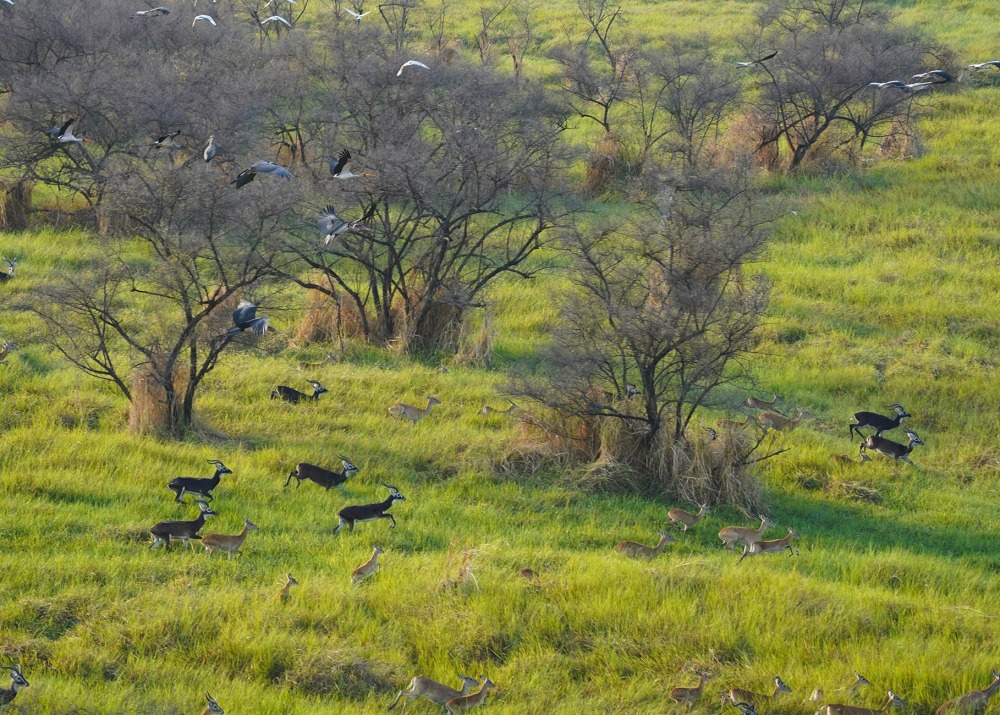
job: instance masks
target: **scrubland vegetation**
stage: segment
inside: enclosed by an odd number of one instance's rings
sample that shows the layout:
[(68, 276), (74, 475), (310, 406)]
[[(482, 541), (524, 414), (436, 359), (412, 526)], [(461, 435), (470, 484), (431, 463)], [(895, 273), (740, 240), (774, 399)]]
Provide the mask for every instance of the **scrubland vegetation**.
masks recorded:
[[(196, 164), (211, 112), (231, 112), (232, 169), (219, 185), (177, 162), (133, 156), (135, 142), (90, 124), (103, 156), (122, 156), (113, 177), (85, 165), (57, 172), (55, 150), (35, 164), (28, 227), (0, 233), (0, 255), (19, 258), (16, 277), (0, 285), (0, 337), (18, 344), (0, 367), (0, 530), (4, 543), (0, 589), (0, 663), (19, 662), (29, 683), (7, 710), (24, 713), (197, 713), (208, 691), (229, 714), (381, 712), (417, 673), (457, 686), (459, 672), (498, 683), (484, 707), (495, 713), (679, 712), (665, 692), (713, 672), (695, 712), (722, 711), (716, 693), (733, 686), (768, 693), (777, 674), (794, 690), (760, 712), (810, 714), (813, 687), (832, 695), (860, 670), (873, 684), (852, 702), (878, 708), (889, 688), (926, 714), (959, 693), (986, 686), (997, 659), (1000, 414), (998, 290), (997, 83), (987, 71), (917, 102), (906, 150), (889, 157), (820, 149), (792, 173), (785, 144), (773, 169), (754, 178), (755, 206), (768, 209), (768, 240), (724, 280), (770, 287), (751, 341), (682, 430), (699, 456), (716, 418), (737, 418), (746, 395), (783, 395), (782, 412), (799, 406), (816, 416), (791, 432), (769, 435), (749, 493), (737, 494), (648, 563), (610, 552), (623, 538), (653, 545), (682, 496), (706, 496), (704, 484), (628, 490), (607, 442), (595, 461), (573, 462), (512, 415), (480, 414), (483, 405), (505, 408), (513, 376), (549, 376), (552, 335), (567, 326), (557, 301), (582, 285), (572, 257), (545, 240), (517, 265), (456, 298), (454, 273), (426, 271), (424, 243), (452, 228), (452, 248), (510, 211), (528, 218), (504, 239), (520, 240), (541, 222), (564, 224), (583, 207), (593, 212), (575, 234), (632, 221), (641, 177), (599, 172), (601, 147), (621, 152), (585, 121), (518, 95), (559, 182), (540, 181), (539, 203), (520, 202), (532, 177), (491, 173), (517, 163), (509, 144), (461, 146), (498, 193), (471, 192), (447, 207), (426, 186), (454, 187), (452, 144), (437, 139), (472, 122), (474, 104), (449, 101), (444, 92), (532, 92), (559, 82), (553, 52), (580, 13), (571, 3), (534, 7), (523, 71), (530, 89), (478, 72), (479, 7), (466, 3), (433, 22), (437, 8), (420, 5), (400, 48), (327, 78), (330, 103), (298, 107), (306, 119), (337, 109), (334, 88), (370, 98), (391, 87), (395, 104), (374, 103), (368, 126), (327, 128), (277, 150), (253, 131), (270, 121), (234, 100), (269, 87), (296, 96), (271, 60), (240, 73), (201, 66), (222, 98), (176, 109), (166, 94), (129, 108), (133, 131), (156, 136), (158, 117), (186, 112)], [(177, 289), (151, 255), (158, 249), (181, 250), (207, 206), (241, 218), (214, 236), (230, 251), (235, 235), (245, 256), (259, 243), (275, 254), (245, 262), (245, 280), (202, 278), (184, 300), (218, 304), (196, 344), (177, 333), (156, 295), (136, 296), (120, 282), (122, 317), (145, 342), (110, 349), (121, 385), (87, 376), (58, 354), (38, 310), (51, 303), (54, 276), (83, 280), (112, 249), (145, 281)], [(321, 291), (337, 295), (387, 271), (345, 242), (339, 264), (320, 252), (314, 223), (319, 201), (333, 201), (349, 220), (371, 211), (378, 235), (414, 241), (395, 267), (416, 283), (415, 307), (441, 296), (423, 278), (438, 275), (462, 316), (429, 345), (393, 309), (364, 304), (340, 341)], [(719, 63), (745, 58), (755, 3), (666, 2), (621, 8), (630, 33), (658, 38), (706, 33)], [(257, 525), (237, 558), (147, 547), (154, 522), (195, 517), (194, 504), (176, 505), (165, 484), (177, 475), (211, 476), (210, 458), (227, 463), (205, 532), (238, 533), (245, 517)], [(957, 66), (996, 58), (991, 2), (890, 3), (903, 29), (920, 28), (935, 48), (948, 47)], [(909, 464), (835, 464), (832, 454), (857, 455), (846, 435), (850, 414), (903, 402), (924, 442)], [(148, 430), (132, 416), (162, 398), (136, 389), (135, 366), (172, 378), (176, 366), (163, 358), (175, 344), (181, 366), (220, 348), (185, 421)], [(337, 8), (312, 1), (292, 32), (262, 35), (290, 65), (315, 61), (295, 34), (387, 33), (378, 14), (335, 22)], [(43, 112), (33, 117), (16, 94), (0, 96), (8, 112), (2, 153), (9, 169), (46, 142), (23, 128), (58, 123), (49, 106), (72, 88), (57, 85), (31, 95)], [(715, 536), (727, 524), (754, 524), (753, 504), (775, 520), (768, 539), (795, 528), (801, 554), (738, 559)], [(380, 520), (332, 536), (339, 508), (383, 499), (385, 482), (400, 487), (395, 530)], [(217, 342), (246, 287), (282, 333)], [(337, 467), (341, 453), (361, 468), (342, 493), (308, 484), (281, 487), (298, 461)], [(346, 143), (379, 174), (368, 183), (332, 187), (323, 158)], [(224, 182), (263, 157), (290, 163), (293, 182), (262, 176), (238, 193)], [(388, 85), (382, 76), (412, 56), (430, 60), (441, 84)], [(633, 418), (631, 402), (592, 399), (582, 390), (562, 395), (591, 419)], [(379, 114), (405, 104), (432, 121), (388, 137)], [(278, 383), (308, 391), (307, 377), (330, 389), (318, 401), (292, 405), (268, 397)], [(443, 402), (418, 425), (390, 417), (386, 407), (397, 401), (422, 406), (426, 394)], [(321, 288), (312, 292), (260, 276), (288, 253), (297, 257), (281, 273)], [(349, 574), (371, 555), (373, 543), (383, 548), (380, 572), (354, 586)], [(466, 41), (449, 66), (430, 52), (455, 34)], [(96, 209), (95, 180), (110, 181), (109, 212)], [(299, 581), (286, 603), (276, 598), (288, 572)], [(496, 121), (516, 135), (509, 103)], [(167, 181), (136, 183), (150, 165)], [(633, 441), (605, 426), (611, 446)], [(372, 309), (370, 331), (357, 328), (363, 309)], [(230, 49), (221, 42), (210, 57), (221, 63)], [(32, 6), (21, 0), (2, 19)]]

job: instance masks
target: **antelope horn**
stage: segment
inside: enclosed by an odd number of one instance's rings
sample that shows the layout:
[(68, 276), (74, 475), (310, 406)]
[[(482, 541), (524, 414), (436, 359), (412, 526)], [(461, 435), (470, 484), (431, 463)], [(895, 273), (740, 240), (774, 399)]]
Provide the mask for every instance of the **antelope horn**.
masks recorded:
[(393, 485), (382, 483), (382, 486), (386, 487), (388, 489), (395, 491), (399, 491), (397, 487)]

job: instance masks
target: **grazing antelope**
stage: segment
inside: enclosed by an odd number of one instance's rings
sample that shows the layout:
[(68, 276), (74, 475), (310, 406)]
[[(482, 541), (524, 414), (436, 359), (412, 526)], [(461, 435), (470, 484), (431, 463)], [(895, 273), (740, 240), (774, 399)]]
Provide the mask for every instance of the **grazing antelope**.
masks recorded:
[(363, 564), (352, 571), (351, 576), (351, 584), (357, 584), (363, 581), (369, 576), (377, 572), (380, 568), (378, 561), (378, 556), (384, 552), (383, 549), (374, 544), (372, 557)]
[(704, 518), (710, 512), (707, 505), (701, 504), (697, 513), (693, 514), (687, 511), (680, 509), (672, 509), (668, 511), (668, 517), (672, 523), (681, 525), (684, 532)]
[(206, 693), (207, 705), (202, 715), (224, 715), (224, 711), (212, 697), (210, 694)]
[[(851, 684), (835, 690), (834, 692), (846, 691), (851, 694), (855, 693), (860, 686), (870, 686), (871, 684), (864, 676), (857, 671), (854, 671), (855, 678)], [(819, 702), (824, 700), (824, 694), (822, 689), (818, 688), (811, 693), (810, 701)]]
[(901, 707), (907, 705), (904, 701), (896, 695), (890, 690), (888, 693), (888, 700), (882, 707), (877, 710), (866, 708), (840, 704), (829, 704), (822, 707), (817, 713), (817, 715), (873, 715), (876, 713), (884, 712), (892, 707)]
[(290, 403), (296, 404), (300, 401), (309, 400), (317, 400), (321, 394), (328, 392), (318, 381), (312, 380), (306, 380), (313, 386), (314, 390), (313, 394), (309, 395), (306, 394), (287, 386), (281, 385), (275, 387), (271, 394), (271, 399), (275, 399), (279, 398)]
[(219, 483), (223, 474), (234, 474), (220, 460), (207, 460), (215, 466), (215, 474), (210, 478), (179, 477), (169, 482), (167, 487), (176, 494), (175, 502), (182, 502), (184, 494), (188, 493), (209, 501), (213, 499), (211, 493)]
[(402, 403), (396, 403), (389, 407), (388, 411), (392, 414), (399, 417), (407, 419), (415, 424), (431, 413), (431, 410), (434, 405), (441, 404), (441, 401), (435, 397), (427, 396), (428, 402), (426, 408), (422, 409)]
[(758, 541), (766, 530), (768, 526), (774, 526), (774, 523), (767, 517), (760, 515), (761, 525), (757, 528), (731, 526), (723, 528), (719, 533), (719, 537), (723, 542), (726, 549), (733, 549), (735, 544), (742, 544), (745, 548), (751, 543)]
[(167, 521), (159, 522), (150, 529), (153, 540), (149, 547), (151, 549), (162, 543), (166, 543), (166, 549), (170, 548), (172, 539), (181, 539), (184, 545), (190, 547), (189, 540), (202, 538), (196, 534), (204, 524), (207, 517), (217, 515), (205, 501), (196, 500), (200, 510), (198, 517), (191, 521)]
[(29, 684), (23, 676), (20, 665), (13, 665), (2, 666), (10, 669), (11, 685), (9, 689), (0, 688), (0, 706), (6, 705), (12, 702), (21, 688), (28, 687)]
[(989, 700), (1000, 688), (1000, 673), (995, 668), (992, 672), (993, 681), (988, 687), (982, 690), (974, 690), (946, 702), (937, 709), (936, 715), (943, 715), (950, 711), (975, 715), (980, 715), (986, 710)]
[(390, 491), (390, 496), (382, 502), (364, 505), (358, 505), (346, 507), (338, 512), (339, 523), (333, 534), (338, 533), (345, 525), (349, 525), (349, 530), (353, 531), (355, 523), (371, 521), (379, 519), (390, 519), (390, 529), (395, 527), (395, 521), (393, 516), (386, 511), (397, 501), (404, 501), (405, 498), (394, 485), (381, 484)]
[(287, 603), (290, 598), (290, 590), (293, 585), (298, 585), (299, 582), (289, 573), (286, 576), (286, 580), (281, 589), (277, 592), (273, 598), (274, 600), (278, 600), (282, 603)]
[(652, 547), (628, 540), (622, 541), (615, 546), (613, 550), (614, 552), (638, 558), (650, 559), (660, 554), (667, 543), (674, 543), (675, 539), (666, 532), (659, 532), (660, 539), (657, 545)]
[(799, 408), (796, 408), (797, 413), (795, 418), (787, 418), (775, 412), (763, 412), (758, 415), (758, 421), (762, 426), (772, 428), (779, 431), (790, 430), (797, 426), (807, 418), (813, 418), (812, 414)]
[(790, 693), (792, 691), (782, 680), (778, 675), (774, 679), (775, 686), (773, 692), (769, 694), (760, 694), (750, 691), (738, 688), (733, 688), (726, 692), (725, 694), (733, 705), (737, 705), (742, 702), (747, 703), (753, 706), (761, 705), (777, 697), (782, 693)]
[(745, 415), (743, 422), (727, 419), (720, 419), (716, 421), (716, 426), (729, 430), (739, 429), (748, 425), (750, 421), (749, 415)]
[(508, 408), (502, 410), (497, 408), (493, 408), (489, 406), (483, 406), (479, 413), (484, 415), (495, 414), (510, 414), (519, 408), (513, 400), (508, 400), (509, 404)]
[(696, 687), (688, 687), (674, 686), (667, 695), (678, 704), (682, 704), (686, 706), (686, 711), (689, 711), (692, 705), (701, 697), (703, 688), (706, 681), (712, 677), (710, 674), (698, 673), (699, 682)]
[(860, 430), (861, 427), (873, 427), (876, 431), (874, 436), (881, 436), (882, 432), (894, 429), (900, 425), (903, 420), (912, 417), (898, 402), (887, 407), (896, 413), (896, 417), (887, 417), (878, 413), (863, 411), (855, 413), (852, 418), (856, 423), (849, 423), (849, 436), (852, 441), (855, 431), (863, 441), (866, 437)]
[(774, 393), (771, 401), (765, 401), (749, 395), (743, 404), (748, 407), (761, 410), (773, 410), (777, 402), (778, 401), (783, 399), (779, 394)]
[(259, 528), (244, 517), (244, 527), (241, 533), (236, 535), (226, 535), (211, 533), (203, 535), (201, 539), (203, 545), (208, 552), (210, 556), (217, 550), (221, 550), (227, 552), (227, 558), (231, 558), (234, 553), (238, 553), (242, 544), (251, 530), (259, 530)]
[[(416, 676), (411, 679), (407, 690), (399, 691), (395, 699), (388, 709), (392, 710), (401, 698), (416, 698), (425, 697), (435, 703), (442, 706), (452, 698), (465, 696), (471, 687), (477, 687), (481, 684), (477, 679), (459, 674), (458, 678), (462, 681), (462, 690), (456, 690), (448, 686), (423, 676)], [(404, 712), (408, 701), (404, 701), (402, 709)]]
[(7, 268), (6, 272), (0, 271), (0, 283), (6, 282), (14, 278), (17, 259), (10, 260), (12, 259), (3, 258)]
[(912, 461), (908, 457), (916, 444), (924, 445), (917, 434), (913, 431), (907, 430), (908, 442), (904, 445), (900, 444), (882, 437), (875, 435), (868, 436), (862, 444), (860, 448), (861, 454), (865, 454), (867, 449), (873, 449), (879, 453), (895, 460), (901, 460), (913, 465)]
[(445, 706), (445, 710), (448, 715), (454, 715), (463, 711), (471, 709), (478, 706), (483, 703), (489, 690), (496, 686), (489, 678), (484, 678), (479, 690), (472, 694), (456, 696), (446, 701)]
[(359, 469), (345, 456), (339, 455), (342, 461), (342, 470), (338, 472), (329, 470), (307, 463), (300, 463), (296, 465), (295, 470), (291, 472), (284, 486), (288, 486), (292, 478), (297, 479), (296, 488), (300, 486), (302, 480), (306, 479), (324, 487), (328, 490), (332, 487), (336, 487), (342, 491), (345, 491), (343, 484), (346, 480), (358, 473)]
[(780, 539), (751, 542), (744, 550), (739, 562), (748, 556), (753, 556), (766, 553), (779, 553), (787, 549), (789, 551), (789, 555), (798, 554), (798, 550), (791, 545), (791, 540), (798, 535), (793, 529), (789, 528), (786, 536)]

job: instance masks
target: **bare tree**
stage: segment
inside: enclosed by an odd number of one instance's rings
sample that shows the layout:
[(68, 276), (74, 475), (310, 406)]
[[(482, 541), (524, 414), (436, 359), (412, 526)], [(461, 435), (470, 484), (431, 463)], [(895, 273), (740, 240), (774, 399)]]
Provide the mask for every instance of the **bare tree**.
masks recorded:
[(747, 57), (757, 57), (777, 51), (777, 57), (745, 70), (757, 90), (754, 105), (773, 125), (775, 130), (763, 138), (761, 144), (785, 143), (790, 153), (789, 167), (794, 170), (822, 141), (834, 150), (851, 148), (859, 155), (869, 138), (878, 135), (908, 117), (916, 94), (895, 89), (876, 90), (868, 87), (869, 83), (895, 79), (905, 81), (920, 67), (930, 44), (915, 30), (904, 29), (895, 23), (889, 10), (868, 0), (772, 0), (759, 9), (756, 31), (742, 41)]

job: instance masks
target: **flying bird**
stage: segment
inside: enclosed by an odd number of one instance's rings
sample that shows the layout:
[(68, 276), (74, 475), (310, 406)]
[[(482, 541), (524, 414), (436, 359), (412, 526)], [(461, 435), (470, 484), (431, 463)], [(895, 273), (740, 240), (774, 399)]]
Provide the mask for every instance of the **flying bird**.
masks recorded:
[(352, 173), (346, 167), (352, 156), (348, 149), (344, 148), (337, 156), (336, 161), (332, 156), (329, 160), (329, 170), (331, 175), (335, 178), (343, 180), (365, 176), (370, 176), (369, 172), (363, 172), (359, 174)]
[(892, 80), (885, 82), (872, 82), (867, 85), (877, 89), (892, 88), (897, 89), (905, 93), (911, 93), (929, 89), (934, 86), (942, 84), (942, 82), (922, 82), (907, 84), (897, 80)]
[(58, 139), (64, 135), (70, 128), (75, 121), (75, 118), (70, 118), (64, 122), (61, 126), (56, 126), (45, 130), (45, 134), (54, 140)]
[(940, 84), (955, 81), (955, 77), (946, 71), (938, 69), (914, 75), (910, 79), (911, 83), (917, 81), (928, 81)]
[(214, 135), (210, 135), (207, 146), (205, 148), (203, 154), (204, 161), (207, 163), (211, 161), (218, 154), (218, 148), (214, 141)]
[(157, 137), (152, 146), (157, 147), (176, 148), (180, 148), (180, 145), (174, 140), (181, 132), (181, 130), (177, 130), (171, 133)]
[(14, 4), (13, 0), (2, 0), (5, 2), (9, 5), (14, 6)]
[(233, 318), (234, 326), (227, 331), (227, 335), (232, 335), (247, 331), (255, 335), (263, 335), (270, 330), (273, 331), (276, 329), (269, 327), (269, 317), (265, 316), (256, 317), (257, 305), (243, 299), (233, 313)]
[(411, 66), (420, 67), (429, 70), (430, 68), (429, 66), (419, 61), (415, 60), (408, 60), (402, 64), (398, 71), (396, 76), (398, 77), (402, 75), (405, 68)]
[(144, 17), (151, 16), (155, 16), (168, 15), (170, 12), (168, 8), (164, 7), (157, 7), (149, 10), (144, 10), (136, 11), (135, 15)]
[(356, 20), (360, 24), (361, 19), (368, 14), (369, 14), (373, 11), (368, 11), (363, 13), (359, 13), (352, 10), (348, 8), (343, 9)]
[(761, 65), (762, 63), (775, 57), (779, 53), (776, 51), (769, 55), (747, 62), (736, 62), (734, 63), (737, 67), (742, 68), (746, 68)]
[(238, 189), (254, 180), (258, 173), (274, 174), (282, 178), (289, 179), (294, 177), (288, 170), (281, 166), (267, 161), (262, 160), (255, 163), (248, 168), (240, 172), (235, 179), (231, 183), (235, 183)]
[(905, 88), (906, 84), (898, 80), (891, 80), (884, 82), (872, 82), (868, 84), (868, 86), (877, 89), (883, 89), (889, 87), (900, 89)]
[[(266, 5), (270, 5), (275, 4), (281, 1), (282, 0), (269, 0), (264, 4)], [(296, 4), (296, 0), (284, 0), (290, 4)]]
[(338, 216), (333, 206), (329, 204), (321, 214), (318, 224), (318, 228), (320, 232), (324, 237), (323, 247), (327, 246), (335, 236), (345, 232), (353, 233), (361, 235), (365, 235), (369, 232), (356, 221), (348, 223)]
[(75, 118), (70, 118), (60, 127), (56, 128), (54, 127), (45, 131), (52, 139), (61, 143), (81, 143), (86, 140), (73, 134), (73, 130), (75, 125)]
[(267, 18), (260, 22), (260, 25), (263, 26), (271, 22), (279, 22), (285, 25), (291, 29), (292, 25), (287, 19), (279, 16), (275, 15)]
[(203, 20), (209, 22), (213, 26), (218, 26), (215, 20), (212, 16), (205, 14), (200, 14), (195, 17), (192, 23), (192, 27), (196, 25), (199, 20)]
[(990, 66), (1000, 69), (1000, 60), (993, 60), (980, 63), (972, 64), (966, 66), (966, 69), (976, 70), (983, 69)]

